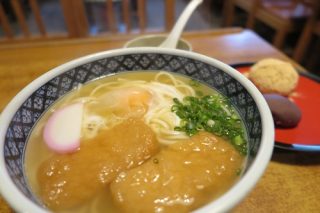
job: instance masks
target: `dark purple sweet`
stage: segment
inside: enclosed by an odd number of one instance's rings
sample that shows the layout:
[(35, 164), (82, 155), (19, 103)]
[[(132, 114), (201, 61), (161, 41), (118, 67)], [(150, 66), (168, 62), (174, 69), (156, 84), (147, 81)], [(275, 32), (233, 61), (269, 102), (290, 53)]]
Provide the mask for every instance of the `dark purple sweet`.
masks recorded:
[(264, 94), (264, 96), (267, 102), (272, 113), (272, 114), (274, 121), (276, 127), (287, 128), (292, 128), (296, 126), (298, 126), (297, 125), (301, 119), (301, 112), (297, 105), (296, 104), (285, 97), (277, 94)]

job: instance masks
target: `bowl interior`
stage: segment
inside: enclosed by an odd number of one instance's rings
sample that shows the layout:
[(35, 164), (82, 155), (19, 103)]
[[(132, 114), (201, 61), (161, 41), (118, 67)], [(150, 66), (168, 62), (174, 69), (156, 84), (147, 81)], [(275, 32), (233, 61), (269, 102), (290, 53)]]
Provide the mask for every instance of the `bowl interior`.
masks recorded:
[(213, 65), (187, 57), (182, 56), (158, 53), (141, 53), (137, 54), (130, 54), (118, 55), (106, 57), (82, 64), (63, 72), (37, 88), (24, 102), (15, 113), (6, 131), (4, 147), (4, 157), (7, 170), (12, 180), (18, 189), (27, 197), (33, 200), (34, 203), (39, 203), (28, 187), (24, 172), (24, 152), (28, 136), (34, 125), (49, 106), (62, 96), (77, 86), (99, 77), (115, 73), (126, 71), (151, 70), (163, 70), (183, 74), (198, 80), (212, 87), (224, 95), (228, 97), (233, 105), (238, 111), (244, 122), (248, 134), (249, 150), (247, 169), (251, 166), (253, 159), (255, 158), (260, 145), (262, 134), (262, 123), (258, 108), (254, 100), (248, 91), (234, 78), (222, 70)]

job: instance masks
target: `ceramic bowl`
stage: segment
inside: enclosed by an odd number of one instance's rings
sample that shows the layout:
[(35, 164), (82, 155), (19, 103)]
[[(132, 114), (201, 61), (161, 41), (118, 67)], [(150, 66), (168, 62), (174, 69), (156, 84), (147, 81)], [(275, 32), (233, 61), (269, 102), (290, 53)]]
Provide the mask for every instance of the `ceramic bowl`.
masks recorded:
[[(158, 47), (167, 37), (167, 35), (143, 35), (145, 36), (140, 36), (129, 41), (124, 45), (125, 48), (140, 47)], [(177, 44), (176, 50), (177, 49), (178, 49), (190, 51), (192, 50), (192, 45), (187, 41), (181, 38), (180, 38)]]
[(42, 115), (55, 101), (78, 85), (99, 77), (118, 72), (142, 70), (163, 70), (186, 75), (211, 86), (224, 95), (228, 97), (243, 119), (247, 130), (249, 153), (245, 170), (240, 180), (230, 189), (219, 198), (195, 211), (198, 212), (224, 212), (229, 210), (241, 201), (255, 185), (263, 173), (271, 157), (274, 141), (274, 132), (272, 116), (262, 95), (252, 83), (231, 67), (217, 60), (198, 54), (187, 51), (161, 48), (129, 48), (97, 53), (74, 60), (53, 69), (42, 75), (27, 86), (19, 93), (14, 98), (3, 111), (0, 122), (0, 189), (2, 195), (17, 212), (30, 212), (34, 213), (47, 211), (36, 198), (28, 186), (24, 171), (24, 152), (30, 132), (35, 124)]

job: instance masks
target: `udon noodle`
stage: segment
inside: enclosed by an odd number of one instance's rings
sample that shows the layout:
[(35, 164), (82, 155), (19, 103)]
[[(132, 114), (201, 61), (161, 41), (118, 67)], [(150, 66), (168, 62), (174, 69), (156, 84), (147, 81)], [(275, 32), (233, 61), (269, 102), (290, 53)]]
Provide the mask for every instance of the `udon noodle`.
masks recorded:
[[(127, 116), (121, 116), (112, 114), (105, 118), (94, 116), (89, 112), (91, 107), (94, 107), (103, 100), (105, 106), (112, 108), (117, 107), (115, 101), (119, 96), (126, 95), (125, 93), (136, 89), (151, 93), (153, 98), (145, 115), (144, 118), (145, 123), (150, 126), (157, 136), (158, 142), (165, 144), (171, 144), (180, 139), (186, 139), (186, 135), (182, 132), (174, 131), (174, 127), (179, 125), (181, 119), (173, 113), (171, 111), (172, 102), (173, 98), (177, 98), (181, 100), (186, 96), (195, 96), (195, 90), (186, 83), (178, 79), (166, 72), (160, 72), (154, 77), (154, 81), (149, 82), (140, 80), (134, 80), (134, 81), (122, 78), (119, 78), (115, 81), (102, 84), (95, 88), (89, 95), (89, 96), (80, 100), (86, 103), (88, 108), (84, 117), (88, 119), (84, 124), (93, 126), (93, 121), (96, 129), (90, 131), (96, 133), (98, 128), (110, 128), (128, 118)], [(84, 137), (94, 137), (94, 135), (88, 132)], [(74, 102), (79, 101), (79, 99), (75, 99)], [(119, 91), (118, 93), (111, 91)]]

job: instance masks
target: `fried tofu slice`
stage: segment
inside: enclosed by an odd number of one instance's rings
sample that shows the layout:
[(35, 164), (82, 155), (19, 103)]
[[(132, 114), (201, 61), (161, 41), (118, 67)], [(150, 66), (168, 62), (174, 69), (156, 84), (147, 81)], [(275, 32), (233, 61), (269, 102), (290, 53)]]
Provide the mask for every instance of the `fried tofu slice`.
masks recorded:
[(159, 149), (155, 134), (152, 131), (141, 119), (130, 119), (112, 128), (112, 129), (101, 132), (96, 138), (81, 142), (80, 150), (73, 154), (61, 155), (55, 155), (40, 165), (37, 176), (40, 183), (40, 195), (44, 203), (50, 208), (56, 210), (69, 208), (75, 206), (84, 202), (92, 197), (101, 190), (115, 178), (118, 173), (135, 167), (142, 164), (146, 160), (157, 153)]
[(187, 140), (175, 143), (162, 150), (156, 155), (140, 166), (130, 170), (120, 173), (116, 179), (111, 183), (110, 188), (114, 201), (121, 211), (126, 212), (188, 212), (195, 209), (220, 195), (232, 185), (238, 177), (237, 170), (242, 166), (244, 157), (235, 150), (231, 144), (224, 140), (209, 133), (203, 132)]

